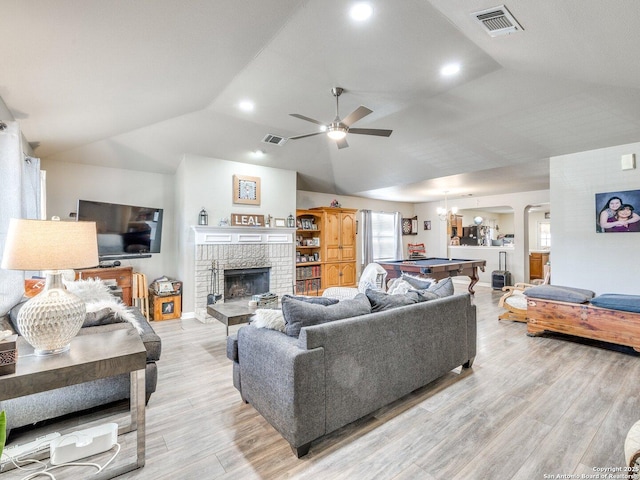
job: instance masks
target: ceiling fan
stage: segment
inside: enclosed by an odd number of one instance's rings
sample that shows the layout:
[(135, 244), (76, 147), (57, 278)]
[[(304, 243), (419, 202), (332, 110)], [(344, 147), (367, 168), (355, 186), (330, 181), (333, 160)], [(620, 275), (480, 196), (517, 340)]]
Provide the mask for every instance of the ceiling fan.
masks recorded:
[(351, 125), (368, 115), (372, 113), (372, 110), (362, 105), (341, 120), (339, 116), (339, 97), (345, 90), (340, 87), (334, 87), (331, 91), (332, 95), (336, 98), (336, 116), (332, 123), (326, 124), (319, 121), (300, 114), (289, 114), (292, 116), (324, 127), (323, 131), (289, 137), (290, 140), (304, 138), (325, 133), (332, 139), (336, 141), (337, 147), (341, 149), (349, 146), (346, 139), (347, 133), (370, 135), (389, 137), (393, 130), (366, 128), (351, 128)]

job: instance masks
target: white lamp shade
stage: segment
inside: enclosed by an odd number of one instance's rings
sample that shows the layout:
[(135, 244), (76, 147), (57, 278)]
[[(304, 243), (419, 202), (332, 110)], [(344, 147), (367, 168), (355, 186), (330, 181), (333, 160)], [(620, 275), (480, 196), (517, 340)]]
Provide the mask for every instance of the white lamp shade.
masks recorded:
[(1, 267), (5, 269), (16, 270), (57, 270), (83, 268), (99, 265), (96, 228), (95, 222), (79, 221), (75, 222), (17, 219), (12, 218), (9, 225)]

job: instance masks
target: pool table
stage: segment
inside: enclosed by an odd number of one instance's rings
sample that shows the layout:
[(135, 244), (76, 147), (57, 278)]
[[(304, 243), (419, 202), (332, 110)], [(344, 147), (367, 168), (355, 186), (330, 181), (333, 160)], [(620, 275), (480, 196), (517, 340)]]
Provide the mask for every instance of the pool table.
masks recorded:
[(414, 275), (420, 275), (438, 280), (459, 275), (470, 277), (471, 281), (468, 287), (468, 291), (472, 294), (474, 294), (473, 286), (479, 281), (478, 268), (484, 272), (487, 260), (452, 259), (432, 257), (432, 258), (409, 260), (399, 260), (380, 262), (379, 263), (387, 272), (388, 279), (397, 278), (403, 273)]

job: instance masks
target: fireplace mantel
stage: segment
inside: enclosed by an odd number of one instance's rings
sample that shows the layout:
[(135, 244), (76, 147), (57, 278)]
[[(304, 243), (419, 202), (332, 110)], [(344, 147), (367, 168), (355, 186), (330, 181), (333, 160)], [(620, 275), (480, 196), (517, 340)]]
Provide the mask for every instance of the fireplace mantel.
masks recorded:
[(291, 228), (244, 227), (219, 227), (191, 226), (195, 233), (195, 245), (224, 245), (247, 244), (293, 244), (295, 229)]

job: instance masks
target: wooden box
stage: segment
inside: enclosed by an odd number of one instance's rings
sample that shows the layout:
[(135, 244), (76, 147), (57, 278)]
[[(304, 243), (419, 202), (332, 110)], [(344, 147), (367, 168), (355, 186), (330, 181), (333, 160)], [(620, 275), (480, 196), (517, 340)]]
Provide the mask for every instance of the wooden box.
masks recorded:
[(167, 296), (150, 295), (150, 309), (152, 320), (157, 321), (181, 318), (181, 295)]
[(0, 342), (0, 375), (6, 375), (15, 373), (17, 356), (17, 346), (16, 348), (17, 335), (12, 335)]
[(539, 335), (546, 331), (556, 332), (591, 339), (632, 347), (635, 350), (640, 352), (640, 313), (636, 313), (597, 307), (589, 304), (579, 304), (533, 298), (527, 298), (527, 335), (532, 336)]

